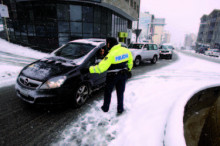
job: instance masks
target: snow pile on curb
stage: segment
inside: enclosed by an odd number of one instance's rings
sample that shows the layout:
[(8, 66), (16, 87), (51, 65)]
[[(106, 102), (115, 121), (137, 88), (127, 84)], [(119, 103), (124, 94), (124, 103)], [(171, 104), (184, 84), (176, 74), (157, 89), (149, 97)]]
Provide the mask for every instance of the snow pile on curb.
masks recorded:
[(0, 40), (0, 45), (1, 43), (0, 50), (0, 51), (14, 54), (23, 56), (27, 57), (36, 58), (34, 59), (39, 59), (44, 57), (48, 55), (49, 54), (45, 53), (31, 49), (31, 48), (21, 46), (16, 44), (10, 43), (8, 41), (1, 39)]
[[(47, 53), (43, 53), (32, 49), (27, 47), (23, 47), (15, 44), (10, 43), (2, 39), (0, 39), (0, 56), (2, 52), (3, 54), (8, 53), (8, 58), (11, 58), (11, 60), (15, 59), (15, 57), (10, 57), (10, 54), (15, 54), (20, 56), (22, 60), (22, 57), (29, 57), (37, 60), (38, 59), (42, 58), (49, 55)], [(0, 87), (1, 87), (13, 84), (15, 83), (16, 78), (18, 75), (20, 71), (24, 66), (18, 66), (15, 64), (10, 64), (6, 62), (0, 58), (0, 69), (1, 67), (0, 74)]]

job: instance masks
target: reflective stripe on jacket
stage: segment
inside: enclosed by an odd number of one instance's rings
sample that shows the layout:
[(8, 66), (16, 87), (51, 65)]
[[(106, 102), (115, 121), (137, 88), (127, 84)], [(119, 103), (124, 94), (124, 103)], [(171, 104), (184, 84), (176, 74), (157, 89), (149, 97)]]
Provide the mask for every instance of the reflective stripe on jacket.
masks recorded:
[[(119, 45), (116, 45), (111, 49), (107, 55), (98, 65), (92, 66), (89, 69), (90, 73), (102, 73), (106, 71), (110, 68), (119, 69), (123, 69), (125, 64), (126, 64), (130, 72), (133, 66), (133, 58), (131, 53), (130, 50), (124, 47), (121, 47), (121, 44), (117, 44)], [(114, 67), (112, 66), (116, 66)]]

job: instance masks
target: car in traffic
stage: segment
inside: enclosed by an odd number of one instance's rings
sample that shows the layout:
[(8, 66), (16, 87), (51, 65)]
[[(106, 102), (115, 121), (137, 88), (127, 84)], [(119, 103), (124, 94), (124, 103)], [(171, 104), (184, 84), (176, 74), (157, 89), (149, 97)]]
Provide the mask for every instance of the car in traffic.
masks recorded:
[(47, 57), (36, 61), (28, 65), (22, 69), (17, 79), (15, 87), (17, 95), (20, 98), (24, 101), (31, 104), (56, 104), (67, 103), (71, 102), (75, 107), (79, 107), (84, 104), (87, 99), (93, 91), (97, 90), (103, 87), (106, 79), (106, 73), (98, 74), (83, 73), (81, 69), (87, 68), (92, 65), (95, 65), (101, 48), (106, 48), (105, 42), (92, 40), (80, 39), (82, 40), (78, 40), (72, 41), (54, 51)]
[(173, 54), (173, 50), (172, 47), (170, 47), (166, 45), (161, 45), (159, 48), (159, 53), (160, 59), (167, 58), (168, 59), (172, 59)]
[(207, 51), (209, 47), (204, 46), (200, 47), (194, 51), (197, 53), (199, 53), (204, 54), (205, 52), (206, 51)]
[(220, 50), (218, 49), (216, 50), (214, 50), (212, 56), (217, 57), (219, 57), (220, 55)]
[(218, 49), (210, 49), (206, 51), (205, 50), (205, 55), (210, 56), (219, 57), (220, 50)]
[(166, 43), (161, 45), (162, 48), (166, 48), (172, 50), (174, 50), (175, 49), (172, 44)]
[(151, 61), (152, 64), (155, 64), (157, 61), (159, 57), (159, 52), (158, 48), (156, 44), (146, 43), (131, 43), (128, 47), (128, 48), (131, 52), (133, 57), (134, 65), (134, 66), (138, 66), (140, 65), (142, 61)]

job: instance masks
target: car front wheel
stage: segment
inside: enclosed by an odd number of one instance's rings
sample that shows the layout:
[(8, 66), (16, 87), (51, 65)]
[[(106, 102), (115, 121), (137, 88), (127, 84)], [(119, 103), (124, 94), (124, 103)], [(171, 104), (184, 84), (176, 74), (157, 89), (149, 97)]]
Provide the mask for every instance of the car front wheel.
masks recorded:
[(141, 58), (140, 57), (136, 57), (135, 61), (134, 62), (134, 66), (139, 66), (141, 62)]
[(80, 84), (78, 88), (77, 89), (76, 91), (75, 89), (74, 98), (74, 105), (75, 107), (79, 107), (83, 105), (89, 96), (90, 94), (90, 90), (88, 85), (84, 84)]
[(155, 64), (157, 61), (157, 56), (154, 56), (152, 60), (151, 61), (152, 64)]

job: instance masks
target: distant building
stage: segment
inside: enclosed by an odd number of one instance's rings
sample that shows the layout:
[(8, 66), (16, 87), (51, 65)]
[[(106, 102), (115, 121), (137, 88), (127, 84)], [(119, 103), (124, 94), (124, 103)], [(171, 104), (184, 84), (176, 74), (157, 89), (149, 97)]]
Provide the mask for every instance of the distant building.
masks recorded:
[(170, 43), (171, 35), (169, 32), (165, 31), (164, 31), (162, 39), (162, 44), (166, 43)]
[(196, 40), (196, 35), (192, 33), (191, 34), (187, 34), (185, 35), (184, 46), (186, 47), (190, 47), (195, 46)]
[(152, 39), (152, 43), (156, 43), (154, 44), (160, 45), (162, 43), (163, 33), (164, 33), (165, 19), (163, 18), (156, 18), (153, 20), (153, 24)]
[(200, 25), (200, 26), (197, 39), (197, 47), (203, 45), (211, 46), (212, 47), (216, 47), (220, 48), (220, 10), (215, 9), (208, 15), (203, 15), (200, 20), (201, 20)]
[(152, 25), (151, 24), (153, 23), (154, 15), (153, 15), (148, 12), (143, 12), (145, 13), (140, 13), (139, 24), (139, 28), (142, 29), (141, 33), (139, 37), (140, 42), (141, 41), (145, 41), (149, 42), (151, 39), (151, 33), (152, 35), (151, 29)]
[(33, 47), (41, 48), (42, 50), (46, 50), (51, 51), (60, 46), (66, 43), (71, 40), (83, 38), (105, 38), (109, 36), (117, 37), (119, 41), (124, 41), (122, 42), (130, 41), (131, 38), (128, 38), (128, 31), (132, 29), (132, 21), (136, 21), (138, 19), (140, 6), (140, 0), (79, 0), (8, 0), (3, 0), (3, 3), (7, 5), (9, 10), (9, 16), (10, 16), (7, 20), (7, 25), (9, 29), (9, 36), (11, 41)]

